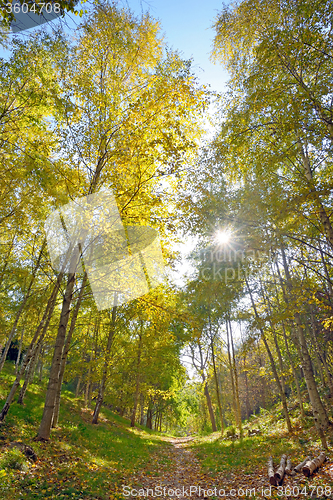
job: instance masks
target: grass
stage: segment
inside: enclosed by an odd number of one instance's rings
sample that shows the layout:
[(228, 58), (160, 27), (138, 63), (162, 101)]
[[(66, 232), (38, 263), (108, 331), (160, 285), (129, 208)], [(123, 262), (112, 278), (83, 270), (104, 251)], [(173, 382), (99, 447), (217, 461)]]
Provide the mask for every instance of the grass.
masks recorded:
[[(45, 385), (31, 384), (28, 390), (24, 405), (13, 404), (7, 416), (6, 422), (0, 427), (0, 462), (6, 455), (6, 444), (13, 441), (21, 441), (33, 448), (37, 454), (38, 460), (35, 465), (27, 461), (22, 471), (7, 467), (0, 469), (0, 497), (6, 500), (60, 498), (105, 500), (115, 498), (122, 498), (120, 491), (121, 485), (138, 470), (149, 467), (152, 451), (168, 446), (159, 434), (139, 426), (133, 429), (129, 426), (129, 421), (104, 408), (101, 413), (100, 422), (97, 426), (91, 424), (91, 411), (82, 407), (82, 403), (74, 397), (72, 393), (65, 391), (62, 396), (62, 403), (58, 428), (52, 431), (49, 443), (34, 442), (44, 405)], [(6, 369), (1, 375), (0, 404), (3, 404), (14, 377), (12, 364), (7, 363)]]
[[(263, 410), (261, 415), (250, 418), (248, 422), (244, 422), (244, 435), (242, 439), (233, 440), (226, 438), (221, 439), (220, 433), (215, 433), (208, 436), (197, 437), (192, 444), (202, 465), (207, 471), (222, 472), (240, 469), (246, 474), (253, 473), (254, 468), (265, 466), (270, 455), (274, 457), (275, 461), (279, 460), (282, 454), (290, 455), (294, 464), (302, 461), (305, 456), (319, 454), (322, 448), (314, 427), (312, 417), (302, 421), (298, 415), (298, 408), (290, 412), (293, 429), (291, 436), (287, 432), (285, 422), (282, 416), (281, 405), (277, 404), (271, 411)], [(262, 434), (253, 436), (246, 436), (249, 428), (259, 429)], [(332, 431), (328, 436), (328, 442), (333, 444), (333, 436)], [(293, 401), (289, 401), (290, 407)]]
[(252, 473), (255, 466), (267, 463), (269, 456), (280, 457), (285, 453), (292, 456), (296, 459), (302, 455), (303, 450), (298, 441), (286, 437), (281, 439), (279, 436), (274, 438), (270, 436), (256, 436), (252, 437), (246, 437), (235, 442), (227, 440), (223, 441), (217, 436), (212, 442), (199, 438), (193, 445), (196, 449), (200, 460), (203, 466), (212, 471), (221, 472), (235, 468), (242, 468), (243, 473), (248, 474)]

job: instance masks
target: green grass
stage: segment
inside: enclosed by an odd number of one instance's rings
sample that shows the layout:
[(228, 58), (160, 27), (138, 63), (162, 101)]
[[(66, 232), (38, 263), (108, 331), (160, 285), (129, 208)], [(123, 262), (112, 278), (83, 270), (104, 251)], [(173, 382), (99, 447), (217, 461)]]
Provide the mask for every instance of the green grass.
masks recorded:
[(298, 440), (278, 437), (266, 436), (255, 436), (253, 437), (246, 437), (242, 439), (234, 442), (229, 440), (223, 441), (217, 436), (213, 441), (208, 442), (203, 439), (196, 440), (193, 446), (197, 451), (198, 456), (203, 466), (212, 471), (221, 472), (235, 468), (242, 468), (243, 473), (248, 474), (253, 473), (253, 468), (258, 465), (266, 464), (269, 456), (280, 457), (283, 453), (291, 454), (295, 457), (302, 455), (303, 450)]
[[(33, 447), (38, 457), (38, 462), (34, 465), (26, 461), (27, 471), (17, 471), (4, 467), (0, 472), (1, 481), (0, 498), (7, 498), (5, 500), (59, 498), (85, 499), (99, 499), (122, 498), (120, 492), (121, 484), (138, 470), (149, 467), (152, 451), (169, 446), (158, 433), (138, 427), (133, 429), (129, 426), (129, 421), (103, 408), (101, 414), (100, 422), (97, 426), (91, 424), (91, 411), (81, 408), (82, 402), (75, 399), (72, 393), (65, 391), (62, 396), (62, 403), (58, 428), (52, 431), (49, 443), (34, 442), (44, 406), (45, 384), (33, 384), (29, 387), (23, 407), (14, 402), (10, 409), (6, 421), (0, 428), (0, 460), (5, 454), (5, 445), (13, 441), (21, 441)], [(1, 377), (0, 404), (2, 405), (14, 378), (12, 365), (8, 363)]]
[[(208, 436), (202, 436), (195, 439), (192, 445), (202, 465), (206, 471), (223, 472), (241, 469), (244, 474), (253, 473), (254, 468), (266, 466), (269, 456), (273, 456), (274, 460), (278, 461), (282, 454), (291, 455), (294, 463), (300, 462), (306, 455), (319, 453), (322, 448), (320, 441), (316, 434), (312, 418), (301, 420), (298, 414), (298, 408), (290, 412), (293, 429), (292, 435), (288, 434), (282, 414), (281, 404), (277, 404), (271, 411), (263, 410), (260, 416), (252, 416), (248, 422), (243, 423), (244, 428), (244, 438), (233, 441), (225, 437), (221, 439), (220, 433), (215, 433)], [(247, 436), (248, 428), (260, 429), (262, 435)], [(332, 431), (328, 436), (328, 444), (333, 443), (333, 436)]]

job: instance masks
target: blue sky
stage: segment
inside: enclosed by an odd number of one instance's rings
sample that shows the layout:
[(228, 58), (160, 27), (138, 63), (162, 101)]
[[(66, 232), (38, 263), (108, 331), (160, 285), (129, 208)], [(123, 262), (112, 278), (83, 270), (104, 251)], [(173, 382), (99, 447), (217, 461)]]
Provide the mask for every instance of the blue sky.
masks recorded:
[(202, 83), (209, 83), (212, 89), (219, 92), (224, 90), (226, 81), (228, 76), (223, 67), (219, 64), (213, 64), (209, 59), (214, 37), (214, 29), (211, 27), (218, 13), (222, 8), (222, 0), (204, 0), (200, 1), (182, 0), (123, 0), (123, 4), (129, 6), (134, 12), (139, 13), (143, 10), (149, 10), (152, 16), (160, 20), (162, 31), (169, 46), (182, 52), (183, 56), (187, 58), (193, 57), (194, 61), (194, 68)]

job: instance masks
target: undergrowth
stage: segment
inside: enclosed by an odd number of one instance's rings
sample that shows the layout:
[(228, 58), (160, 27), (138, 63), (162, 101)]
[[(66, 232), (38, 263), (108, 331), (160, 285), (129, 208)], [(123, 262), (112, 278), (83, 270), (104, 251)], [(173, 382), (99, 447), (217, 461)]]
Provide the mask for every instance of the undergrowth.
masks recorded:
[[(0, 427), (0, 497), (7, 500), (28, 499), (59, 499), (66, 498), (86, 500), (103, 500), (123, 497), (120, 493), (122, 483), (137, 471), (149, 466), (150, 454), (159, 447), (168, 445), (158, 433), (138, 426), (132, 429), (127, 420), (103, 407), (98, 425), (91, 424), (92, 410), (83, 407), (82, 401), (75, 399), (72, 393), (65, 391), (62, 396), (59, 424), (57, 429), (52, 430), (50, 442), (44, 443), (34, 441), (42, 415), (45, 393), (45, 384), (31, 384), (28, 389), (24, 405), (12, 404), (6, 420)], [(5, 369), (1, 375), (0, 404), (2, 405), (14, 379), (12, 363), (6, 363)], [(21, 441), (34, 449), (38, 458), (36, 463), (29, 462), (21, 452), (14, 449), (9, 451), (8, 444), (13, 441)]]

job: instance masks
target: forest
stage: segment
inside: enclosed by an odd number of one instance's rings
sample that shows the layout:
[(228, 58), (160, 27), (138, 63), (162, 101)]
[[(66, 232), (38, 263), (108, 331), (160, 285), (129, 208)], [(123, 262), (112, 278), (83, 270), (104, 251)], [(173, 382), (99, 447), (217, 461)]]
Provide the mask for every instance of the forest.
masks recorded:
[[(333, 466), (328, 465), (333, 439), (333, 158), (333, 3), (328, 0), (242, 0), (219, 6), (210, 58), (230, 75), (225, 93), (219, 93), (199, 82), (191, 60), (184, 60), (178, 51), (169, 48), (162, 36), (160, 23), (147, 11), (138, 16), (118, 2), (100, 0), (81, 12), (76, 30), (67, 30), (62, 23), (45, 25), (20, 37), (1, 31), (0, 86), (0, 461), (1, 499), (36, 498), (115, 499), (131, 496), (168, 496), (137, 493), (159, 483), (173, 487), (203, 483), (213, 491), (215, 482), (254, 486), (256, 498), (274, 496), (329, 499), (333, 493)], [(294, 491), (297, 476), (287, 459), (295, 466), (308, 456), (310, 482)], [(217, 498), (222, 495), (194, 491), (192, 495)], [(273, 461), (283, 469), (281, 478), (273, 469)], [(189, 247), (187, 257), (179, 248), (180, 243)], [(258, 488), (274, 485), (269, 494)], [(2, 14), (3, 28), (9, 20)], [(124, 483), (132, 487), (121, 492)]]

